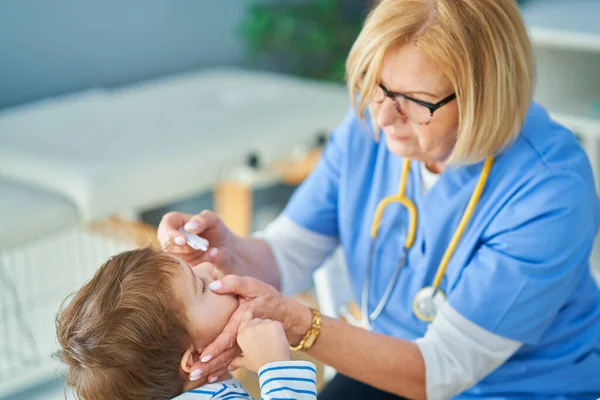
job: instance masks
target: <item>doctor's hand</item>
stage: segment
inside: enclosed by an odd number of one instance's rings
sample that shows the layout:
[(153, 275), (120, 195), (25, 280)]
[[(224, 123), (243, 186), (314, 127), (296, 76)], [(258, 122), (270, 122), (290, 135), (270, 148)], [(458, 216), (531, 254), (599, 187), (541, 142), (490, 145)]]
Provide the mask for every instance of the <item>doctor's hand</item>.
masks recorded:
[[(234, 244), (238, 237), (230, 231), (214, 212), (206, 210), (195, 216), (178, 212), (172, 212), (165, 214), (162, 218), (158, 228), (158, 239), (165, 250), (179, 257), (191, 265), (196, 265), (205, 261), (210, 262), (226, 273), (236, 272), (233, 263), (233, 254)], [(187, 231), (208, 239), (209, 247), (208, 251), (196, 250), (186, 244), (186, 237), (178, 230), (183, 227)]]
[[(214, 281), (209, 285), (209, 289), (218, 294), (234, 294), (239, 296), (239, 305), (222, 332), (215, 340), (204, 349), (198, 362), (191, 368), (204, 370), (210, 379), (217, 376), (219, 370), (217, 365), (213, 366), (205, 363), (216, 358), (222, 359), (221, 354), (229, 354), (237, 345), (237, 337), (243, 318), (251, 314), (253, 318), (276, 321), (280, 322), (284, 330), (288, 344), (297, 345), (311, 327), (312, 313), (310, 309), (293, 299), (284, 296), (272, 286), (253, 278), (234, 275), (228, 275), (219, 281)], [(227, 367), (231, 371), (243, 366), (238, 357)]]

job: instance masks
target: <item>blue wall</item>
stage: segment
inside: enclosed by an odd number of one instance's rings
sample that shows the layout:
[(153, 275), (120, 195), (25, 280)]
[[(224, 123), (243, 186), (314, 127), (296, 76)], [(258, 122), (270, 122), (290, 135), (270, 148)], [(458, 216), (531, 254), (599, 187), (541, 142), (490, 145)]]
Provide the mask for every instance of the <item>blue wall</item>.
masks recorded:
[(238, 25), (250, 0), (0, 0), (0, 108), (95, 86), (112, 86), (198, 68), (216, 65), (237, 65), (243, 63), (244, 57), (243, 45), (237, 33)]

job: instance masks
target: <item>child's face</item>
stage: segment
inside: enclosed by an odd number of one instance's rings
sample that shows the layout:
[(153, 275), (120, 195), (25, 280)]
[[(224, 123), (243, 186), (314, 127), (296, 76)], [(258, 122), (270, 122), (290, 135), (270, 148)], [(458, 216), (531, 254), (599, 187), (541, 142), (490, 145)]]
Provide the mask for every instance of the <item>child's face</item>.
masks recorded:
[(238, 305), (238, 298), (232, 295), (218, 295), (207, 288), (208, 284), (220, 278), (219, 273), (212, 264), (205, 262), (193, 267), (180, 259), (180, 266), (173, 280), (173, 289), (183, 309), (189, 325), (189, 334), (195, 347), (200, 349), (209, 344), (220, 334)]

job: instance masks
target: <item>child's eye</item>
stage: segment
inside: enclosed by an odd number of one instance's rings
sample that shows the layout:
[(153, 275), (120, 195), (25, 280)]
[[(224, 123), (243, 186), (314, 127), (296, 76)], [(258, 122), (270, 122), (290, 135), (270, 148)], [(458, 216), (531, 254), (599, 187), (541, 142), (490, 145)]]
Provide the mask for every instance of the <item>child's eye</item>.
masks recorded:
[(203, 279), (199, 278), (201, 286), (202, 286), (202, 288), (201, 292), (204, 293), (208, 287), (208, 282), (204, 281)]

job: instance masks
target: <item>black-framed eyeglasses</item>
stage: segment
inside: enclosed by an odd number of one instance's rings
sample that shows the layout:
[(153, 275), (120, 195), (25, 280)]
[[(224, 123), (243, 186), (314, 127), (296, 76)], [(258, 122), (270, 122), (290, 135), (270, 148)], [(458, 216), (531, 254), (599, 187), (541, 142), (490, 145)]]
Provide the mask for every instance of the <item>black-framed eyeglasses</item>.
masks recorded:
[(454, 93), (434, 104), (413, 98), (403, 94), (390, 91), (380, 83), (374, 97), (373, 101), (377, 103), (382, 103), (387, 96), (393, 101), (396, 109), (402, 117), (420, 125), (428, 125), (433, 119), (434, 112), (443, 106), (447, 104), (456, 98), (456, 94)]

